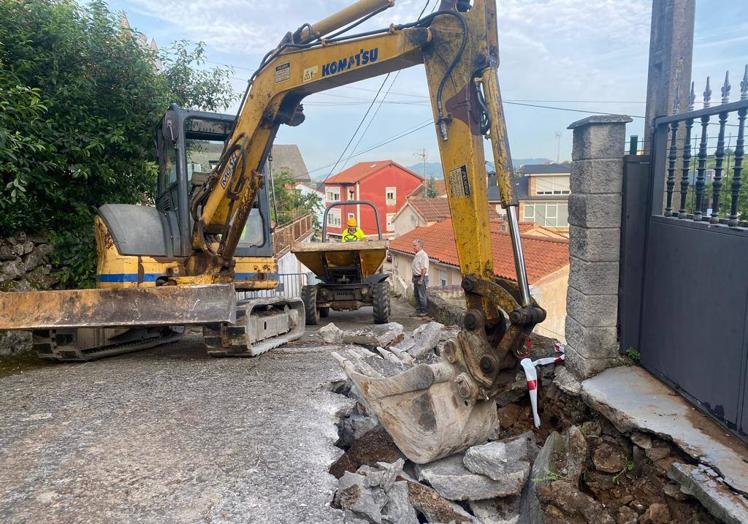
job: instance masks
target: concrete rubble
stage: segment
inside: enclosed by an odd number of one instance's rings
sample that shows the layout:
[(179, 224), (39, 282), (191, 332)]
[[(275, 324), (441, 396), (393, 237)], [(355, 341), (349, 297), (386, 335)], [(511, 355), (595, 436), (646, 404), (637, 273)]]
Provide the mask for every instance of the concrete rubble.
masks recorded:
[[(637, 425), (591, 394), (587, 382), (581, 382), (563, 366), (550, 365), (539, 374), (541, 429), (533, 428), (524, 374), (520, 371), (504, 393), (496, 399), (501, 427), (492, 439), (459, 453), (427, 464), (414, 464), (405, 459), (361, 400), (339, 418), (339, 446), (346, 451), (329, 470), (339, 479), (337, 506), (348, 512), (349, 522), (412, 522), (413, 515), (420, 522), (481, 522), (485, 524), (508, 524), (556, 522), (619, 524), (687, 522), (748, 522), (748, 507), (726, 486), (722, 475), (682, 463), (682, 453), (660, 432), (653, 433), (646, 425)], [(374, 376), (391, 376), (419, 363), (437, 360), (442, 343), (457, 331), (432, 321), (419, 326), (410, 334), (393, 325), (376, 330), (364, 329), (341, 333), (346, 346), (339, 351), (348, 361), (355, 360), (357, 369), (369, 369)], [(532, 350), (536, 359), (552, 349), (551, 343)], [(396, 481), (377, 480), (393, 469), (397, 469)], [(354, 388), (348, 394), (358, 397)]]
[(432, 352), (440, 342), (445, 326), (439, 322), (431, 321), (420, 326), (393, 347), (400, 351), (407, 351), (409, 355), (416, 359), (425, 356), (428, 352)]
[(668, 474), (671, 478), (679, 483), (681, 492), (695, 497), (716, 517), (727, 524), (738, 524), (748, 522), (748, 502), (745, 498), (737, 496), (719, 480), (719, 475), (713, 470), (702, 465), (694, 466), (675, 462)]
[(319, 329), (318, 333), (324, 341), (328, 344), (335, 345), (339, 345), (343, 343), (343, 330), (339, 329), (334, 323), (330, 323), (325, 326)]
[(385, 324), (369, 326), (359, 329), (343, 331), (343, 343), (357, 345), (369, 348), (375, 348), (379, 347), (386, 348), (404, 339), (404, 329), (402, 325), (396, 322), (390, 322)]

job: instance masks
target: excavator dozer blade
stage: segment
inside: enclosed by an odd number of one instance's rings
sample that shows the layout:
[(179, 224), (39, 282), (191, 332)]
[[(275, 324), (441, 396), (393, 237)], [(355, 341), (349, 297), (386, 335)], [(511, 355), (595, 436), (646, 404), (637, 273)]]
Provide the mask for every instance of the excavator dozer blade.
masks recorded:
[(359, 348), (333, 354), (339, 362), (370, 410), (376, 415), (395, 443), (408, 459), (416, 463), (423, 464), (456, 453), (476, 444), (484, 442), (493, 436), (497, 429), (498, 419), (495, 401), (466, 402), (456, 392), (454, 380), (457, 370), (445, 360), (435, 364), (421, 364), (408, 368), (401, 366), (402, 371), (390, 376), (384, 376), (381, 364), (386, 361), (392, 365), (383, 366), (391, 370), (399, 366), (389, 353), (378, 363), (373, 360), (379, 357)]
[(0, 293), (0, 330), (29, 330), (71, 328), (165, 326), (174, 326), (220, 322), (234, 322), (236, 315), (236, 293), (233, 285), (228, 284), (197, 286), (168, 286), (147, 288), (99, 289)]
[(178, 340), (185, 331), (185, 326), (219, 322), (235, 322), (237, 313), (235, 288), (232, 284), (201, 286), (74, 290), (0, 293), (0, 330), (33, 330), (33, 345), (40, 358), (62, 362), (82, 362), (142, 350)]

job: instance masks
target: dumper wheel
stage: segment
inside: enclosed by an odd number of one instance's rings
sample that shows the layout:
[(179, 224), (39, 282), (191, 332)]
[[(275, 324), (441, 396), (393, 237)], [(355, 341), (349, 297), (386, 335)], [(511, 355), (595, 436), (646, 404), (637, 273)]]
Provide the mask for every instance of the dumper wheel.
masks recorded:
[(319, 308), (320, 316), (321, 318), (325, 318), (329, 317), (329, 315), (330, 307), (321, 307)]
[(316, 303), (317, 299), (317, 286), (303, 286), (301, 297), (304, 304), (306, 321), (306, 325), (316, 325), (319, 323), (320, 315), (320, 311), (317, 307)]
[(377, 324), (383, 324), (389, 322), (390, 312), (390, 303), (389, 284), (386, 280), (373, 285), (372, 290), (372, 301), (374, 322)]

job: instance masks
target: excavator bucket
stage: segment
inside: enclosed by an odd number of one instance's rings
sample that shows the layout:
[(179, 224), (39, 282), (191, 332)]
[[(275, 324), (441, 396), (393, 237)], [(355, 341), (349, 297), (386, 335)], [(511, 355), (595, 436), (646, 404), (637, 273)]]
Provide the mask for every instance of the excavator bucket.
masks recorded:
[(362, 348), (352, 348), (342, 353), (333, 354), (353, 383), (359, 394), (390, 435), (395, 443), (408, 459), (416, 463), (424, 464), (463, 450), (472, 445), (483, 442), (492, 437), (497, 429), (498, 419), (495, 401), (480, 400), (471, 402), (463, 400), (456, 389), (455, 376), (460, 372), (446, 360), (433, 364), (419, 364), (411, 367), (395, 352), (379, 349), (380, 355), (375, 355)]

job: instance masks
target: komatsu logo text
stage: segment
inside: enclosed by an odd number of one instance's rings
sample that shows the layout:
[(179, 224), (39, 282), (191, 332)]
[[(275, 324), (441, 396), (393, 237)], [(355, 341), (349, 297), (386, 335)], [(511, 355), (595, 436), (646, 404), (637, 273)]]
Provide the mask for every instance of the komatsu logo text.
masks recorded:
[(377, 61), (379, 52), (378, 48), (374, 48), (369, 50), (362, 49), (355, 55), (325, 64), (322, 67), (322, 76), (324, 77), (334, 75), (341, 72), (349, 70), (353, 68), (363, 66)]

